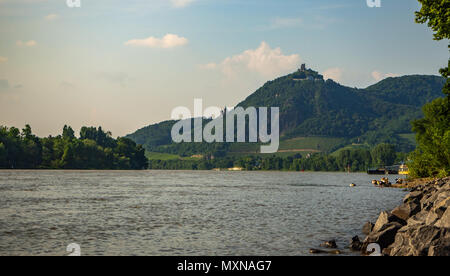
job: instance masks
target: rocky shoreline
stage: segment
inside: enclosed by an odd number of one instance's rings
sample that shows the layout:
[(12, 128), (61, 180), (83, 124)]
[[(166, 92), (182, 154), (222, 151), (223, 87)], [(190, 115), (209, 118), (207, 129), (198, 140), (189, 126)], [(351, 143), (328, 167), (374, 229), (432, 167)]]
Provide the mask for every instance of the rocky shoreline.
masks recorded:
[(416, 184), (409, 183), (405, 186), (411, 190), (409, 194), (403, 199), (403, 204), (391, 211), (385, 211), (381, 213), (375, 223), (366, 223), (363, 228), (363, 233), (368, 236), (362, 241), (357, 236), (352, 239), (350, 247), (352, 250), (361, 251), (365, 256), (369, 250), (374, 254), (388, 256), (450, 256), (450, 177), (442, 179), (429, 181)]

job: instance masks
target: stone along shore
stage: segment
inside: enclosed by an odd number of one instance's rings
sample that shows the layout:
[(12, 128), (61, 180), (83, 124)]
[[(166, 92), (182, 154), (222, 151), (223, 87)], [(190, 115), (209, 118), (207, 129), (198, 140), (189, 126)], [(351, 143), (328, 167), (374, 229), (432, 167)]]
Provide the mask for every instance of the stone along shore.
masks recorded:
[(450, 177), (443, 179), (431, 181), (412, 188), (410, 193), (406, 195), (401, 205), (389, 212), (382, 212), (375, 224), (369, 222), (364, 225), (363, 232), (367, 236), (362, 243), (357, 236), (353, 239), (350, 247), (354, 250), (360, 250), (366, 254), (368, 246), (373, 243), (378, 244), (381, 248), (383, 256), (450, 256)]

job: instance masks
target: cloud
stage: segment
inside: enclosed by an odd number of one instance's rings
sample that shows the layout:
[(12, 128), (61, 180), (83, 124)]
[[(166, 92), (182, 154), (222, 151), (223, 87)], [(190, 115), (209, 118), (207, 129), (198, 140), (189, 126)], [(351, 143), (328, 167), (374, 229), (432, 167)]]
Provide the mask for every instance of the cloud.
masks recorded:
[(371, 73), (371, 75), (377, 82), (389, 77), (397, 77), (398, 75), (399, 74), (389, 73), (384, 73), (377, 71), (375, 71)]
[(8, 80), (4, 79), (0, 79), (0, 90), (7, 89), (9, 88), (9, 84)]
[(210, 63), (202, 66), (204, 68), (212, 70), (219, 68), (226, 76), (236, 76), (243, 72), (249, 72), (256, 73), (266, 78), (273, 78), (293, 71), (300, 66), (300, 56), (296, 54), (292, 55), (284, 55), (280, 48), (272, 49), (266, 42), (262, 42), (258, 48), (247, 50), (240, 54), (231, 57), (227, 57), (221, 64)]
[(177, 8), (182, 8), (187, 6), (197, 0), (171, 0), (172, 6), (176, 7)]
[(53, 21), (59, 18), (59, 15), (57, 14), (50, 14), (46, 16), (45, 15), (45, 20), (49, 21)]
[(0, 63), (3, 63), (8, 61), (8, 58), (0, 56)]
[(33, 40), (28, 41), (24, 42), (20, 40), (16, 42), (16, 45), (20, 47), (33, 47), (37, 45), (37, 42)]
[(188, 39), (179, 36), (175, 34), (166, 34), (163, 38), (159, 38), (151, 37), (144, 39), (136, 39), (130, 40), (125, 43), (126, 46), (142, 47), (157, 48), (161, 48), (165, 49), (183, 46), (187, 44), (188, 43)]
[(343, 69), (341, 68), (336, 67), (334, 68), (330, 68), (324, 71), (323, 73), (324, 79), (331, 79), (337, 82), (338, 82), (342, 81)]

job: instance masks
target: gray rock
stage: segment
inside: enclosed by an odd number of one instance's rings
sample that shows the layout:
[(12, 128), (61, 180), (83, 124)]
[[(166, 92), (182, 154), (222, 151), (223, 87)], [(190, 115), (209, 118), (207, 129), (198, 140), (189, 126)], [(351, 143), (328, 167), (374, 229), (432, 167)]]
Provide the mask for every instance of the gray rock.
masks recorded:
[(389, 223), (388, 217), (389, 219), (389, 213), (385, 211), (384, 211), (382, 212), (381, 212), (373, 228), (373, 232), (378, 232), (385, 224)]
[(430, 225), (430, 226), (435, 224), (439, 219), (438, 215), (434, 212), (430, 211), (427, 214), (425, 223), (426, 225)]
[(407, 220), (407, 225), (410, 226), (419, 224), (420, 225), (425, 225), (427, 216), (429, 214), (426, 212), (419, 212), (419, 213), (413, 216)]
[(450, 208), (447, 208), (445, 212), (442, 216), (435, 224), (436, 227), (446, 228), (450, 228)]
[(421, 204), (421, 209), (424, 210), (428, 211), (432, 209), (436, 200), (438, 196), (437, 192), (432, 194), (428, 194), (424, 196), (420, 202)]
[[(450, 256), (450, 177), (445, 179), (435, 180), (423, 185), (418, 186), (412, 189), (410, 193), (404, 198), (403, 204), (396, 208), (390, 212), (382, 212), (374, 225), (369, 223), (364, 224), (363, 232), (370, 232), (364, 241), (361, 246), (361, 250), (364, 254), (369, 243), (378, 243), (382, 249), (383, 255), (396, 256)], [(359, 238), (358, 240), (354, 239), (350, 247), (358, 248), (360, 244), (358, 244)]]
[(428, 252), (428, 256), (450, 256), (450, 229), (446, 228), (448, 229), (442, 229), (441, 232), (441, 236), (438, 240), (434, 241), (432, 245), (430, 247)]
[(356, 237), (353, 237), (351, 242), (349, 248), (354, 251), (361, 251), (362, 247), (362, 245), (363, 245), (358, 236), (354, 236)]
[(438, 227), (423, 225), (417, 225), (410, 227), (406, 226), (397, 232), (394, 243), (390, 246), (390, 256), (428, 256), (430, 247), (440, 239), (442, 230)]
[(363, 226), (362, 231), (362, 233), (366, 235), (369, 235), (372, 231), (374, 228), (374, 224), (372, 222), (368, 222)]
[(433, 246), (430, 246), (428, 254), (428, 256), (450, 256), (450, 241), (446, 241), (446, 244)]
[(311, 249), (308, 251), (312, 254), (329, 254), (340, 255), (342, 252), (339, 250), (331, 250), (331, 251), (316, 249)]
[(404, 221), (406, 221), (411, 217), (418, 213), (421, 209), (420, 208), (420, 203), (418, 199), (413, 199), (408, 202), (401, 205), (393, 210), (391, 213), (392, 214)]
[(368, 236), (367, 236), (364, 242), (363, 248), (367, 248), (367, 245), (371, 243), (375, 243), (379, 244), (382, 249), (386, 248), (394, 242), (398, 231), (400, 229), (403, 227), (400, 223), (396, 222), (392, 222), (385, 224), (378, 232), (373, 232)]
[(321, 244), (320, 246), (323, 247), (327, 248), (336, 249), (337, 247), (336, 241), (334, 240), (329, 240), (331, 241), (327, 241)]
[(384, 211), (382, 212), (381, 212), (373, 228), (372, 233), (376, 233), (380, 231), (385, 225), (394, 222), (396, 222), (400, 224), (405, 225), (406, 223), (405, 221), (401, 219), (396, 216), (389, 213), (385, 211)]
[(415, 192), (410, 192), (412, 193), (407, 194), (403, 200), (404, 203), (406, 203), (410, 201), (412, 201), (416, 199), (421, 200), (423, 196), (423, 193), (420, 191), (413, 191)]

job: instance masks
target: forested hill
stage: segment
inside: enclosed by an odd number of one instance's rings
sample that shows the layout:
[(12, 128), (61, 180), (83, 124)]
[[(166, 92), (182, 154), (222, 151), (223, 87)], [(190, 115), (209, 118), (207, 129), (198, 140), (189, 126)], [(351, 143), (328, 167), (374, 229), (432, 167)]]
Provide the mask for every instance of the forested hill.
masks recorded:
[(444, 79), (436, 76), (407, 76), (387, 79), (365, 89), (357, 89), (343, 86), (331, 80), (299, 81), (295, 80), (295, 73), (267, 83), (238, 105), (243, 107), (256, 106), (280, 106), (280, 127), (282, 135), (291, 137), (302, 136), (360, 137), (370, 131), (377, 131), (399, 133), (409, 133), (411, 128), (410, 121), (420, 116), (420, 108), (423, 104), (443, 95), (441, 91), (444, 84)]
[[(387, 142), (399, 146), (399, 150), (407, 151), (412, 149), (414, 145), (401, 136), (411, 132), (411, 121), (422, 116), (421, 106), (425, 103), (442, 96), (442, 88), (445, 82), (444, 78), (437, 76), (417, 75), (389, 78), (367, 88), (363, 89), (350, 88), (339, 84), (331, 80), (324, 81), (322, 76), (312, 70), (300, 71), (268, 82), (244, 100), (237, 106), (248, 107), (280, 107), (280, 124), (281, 138), (285, 140), (297, 137), (324, 137), (343, 138), (350, 143), (364, 143), (371, 145)], [(168, 121), (147, 127), (127, 136), (137, 143), (142, 145), (149, 151), (177, 153), (171, 142), (170, 133), (174, 121)], [(201, 154), (212, 145), (196, 146), (190, 152)]]

